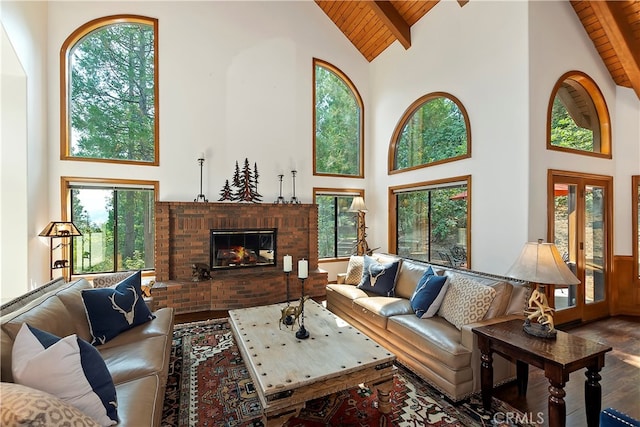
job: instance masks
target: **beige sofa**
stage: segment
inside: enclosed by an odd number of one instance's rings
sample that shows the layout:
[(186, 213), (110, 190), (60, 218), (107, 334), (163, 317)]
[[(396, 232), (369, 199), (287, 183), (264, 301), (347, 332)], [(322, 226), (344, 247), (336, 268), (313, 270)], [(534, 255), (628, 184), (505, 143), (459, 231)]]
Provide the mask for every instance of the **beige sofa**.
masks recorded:
[[(121, 333), (113, 339), (96, 347), (103, 358), (114, 382), (117, 398), (117, 410), (120, 421), (118, 426), (160, 426), (168, 371), (174, 321), (173, 308), (163, 308), (154, 312), (155, 319)], [(0, 344), (0, 366), (2, 382), (13, 382), (11, 356), (14, 339), (20, 326), (25, 322), (34, 327), (61, 337), (73, 334), (90, 342), (91, 336), (88, 322), (81, 296), (81, 290), (91, 288), (91, 285), (85, 278), (67, 283), (62, 280), (55, 280), (21, 297), (0, 306), (1, 339)]]
[[(429, 264), (385, 254), (373, 254), (379, 263), (386, 263), (396, 260), (401, 262), (396, 281), (394, 297), (382, 296), (359, 289), (356, 284), (360, 279), (351, 277), (351, 284), (344, 284), (346, 274), (338, 275), (338, 284), (327, 284), (327, 308), (370, 336), (396, 354), (398, 361), (416, 373), (452, 400), (459, 401), (480, 390), (480, 354), (472, 328), (523, 316), (529, 293), (529, 287), (526, 283), (518, 282), (502, 277), (437, 265), (432, 266), (436, 274), (448, 276), (452, 279), (466, 278), (478, 286), (489, 286), (495, 289), (495, 295), (483, 317), (474, 323), (464, 325), (459, 329), (440, 315), (427, 318), (418, 318), (411, 306), (410, 300), (418, 282), (427, 269)], [(499, 356), (494, 354), (494, 381), (496, 385), (515, 378), (515, 365)], [(352, 256), (350, 267), (358, 260)]]

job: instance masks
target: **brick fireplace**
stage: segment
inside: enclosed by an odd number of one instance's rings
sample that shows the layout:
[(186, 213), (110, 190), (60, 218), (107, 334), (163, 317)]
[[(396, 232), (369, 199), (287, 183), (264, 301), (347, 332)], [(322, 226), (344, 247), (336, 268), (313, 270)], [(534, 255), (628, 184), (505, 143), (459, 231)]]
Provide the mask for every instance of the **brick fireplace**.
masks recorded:
[[(287, 254), (293, 257), (294, 270), (290, 277), (290, 299), (297, 299), (300, 295), (300, 282), (297, 278), (297, 260), (304, 258), (309, 261), (309, 278), (304, 282), (305, 294), (314, 297), (323, 297), (326, 293), (327, 273), (318, 269), (318, 215), (317, 206), (309, 204), (287, 205), (240, 203), (155, 202), (156, 232), (155, 252), (156, 256), (156, 284), (153, 289), (154, 308), (173, 307), (177, 313), (184, 313), (211, 310), (225, 310), (286, 301), (286, 277), (283, 271), (282, 257)], [(258, 266), (244, 269), (216, 270), (211, 272), (211, 280), (193, 281), (191, 264), (196, 263), (210, 264), (210, 230), (267, 229), (277, 229), (276, 266)]]

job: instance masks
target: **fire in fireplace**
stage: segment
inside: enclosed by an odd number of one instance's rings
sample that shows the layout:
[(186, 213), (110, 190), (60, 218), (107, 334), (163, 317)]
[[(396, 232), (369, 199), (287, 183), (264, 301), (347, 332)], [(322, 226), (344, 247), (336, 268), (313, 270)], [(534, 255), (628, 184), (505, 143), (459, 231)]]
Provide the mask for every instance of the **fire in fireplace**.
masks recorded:
[(212, 229), (210, 241), (210, 264), (211, 270), (263, 266), (275, 266), (277, 258), (276, 255), (276, 245), (277, 229), (238, 229), (234, 230), (222, 229)]

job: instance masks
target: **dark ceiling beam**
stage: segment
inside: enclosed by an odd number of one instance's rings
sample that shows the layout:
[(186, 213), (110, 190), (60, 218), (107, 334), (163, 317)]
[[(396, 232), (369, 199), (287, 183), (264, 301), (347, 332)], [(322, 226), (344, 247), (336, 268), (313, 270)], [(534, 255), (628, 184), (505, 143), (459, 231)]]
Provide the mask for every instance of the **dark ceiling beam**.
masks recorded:
[(624, 2), (610, 1), (592, 1), (590, 4), (612, 46), (615, 51), (636, 95), (640, 98), (640, 42), (635, 37), (622, 8)]
[(410, 27), (391, 3), (389, 0), (374, 0), (369, 2), (372, 9), (378, 18), (382, 20), (384, 24), (392, 33), (405, 49), (409, 49), (411, 46), (411, 38)]

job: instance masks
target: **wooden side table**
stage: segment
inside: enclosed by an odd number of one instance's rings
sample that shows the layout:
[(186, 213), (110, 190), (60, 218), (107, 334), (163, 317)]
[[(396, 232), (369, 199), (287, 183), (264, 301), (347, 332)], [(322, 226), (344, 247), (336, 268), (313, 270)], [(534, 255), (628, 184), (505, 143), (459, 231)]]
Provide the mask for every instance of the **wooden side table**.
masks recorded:
[(483, 404), (486, 409), (490, 409), (493, 380), (492, 353), (496, 352), (516, 362), (517, 370), (518, 391), (520, 395), (525, 395), (528, 381), (528, 365), (543, 369), (550, 382), (548, 404), (549, 427), (566, 426), (566, 411), (564, 387), (569, 380), (569, 373), (586, 367), (585, 398), (586, 415), (588, 426), (598, 426), (601, 401), (600, 371), (604, 366), (606, 352), (611, 351), (611, 347), (560, 331), (555, 339), (536, 338), (523, 332), (523, 320), (515, 319), (510, 321), (474, 328), (473, 332), (478, 336), (478, 343), (481, 353), (481, 384)]

